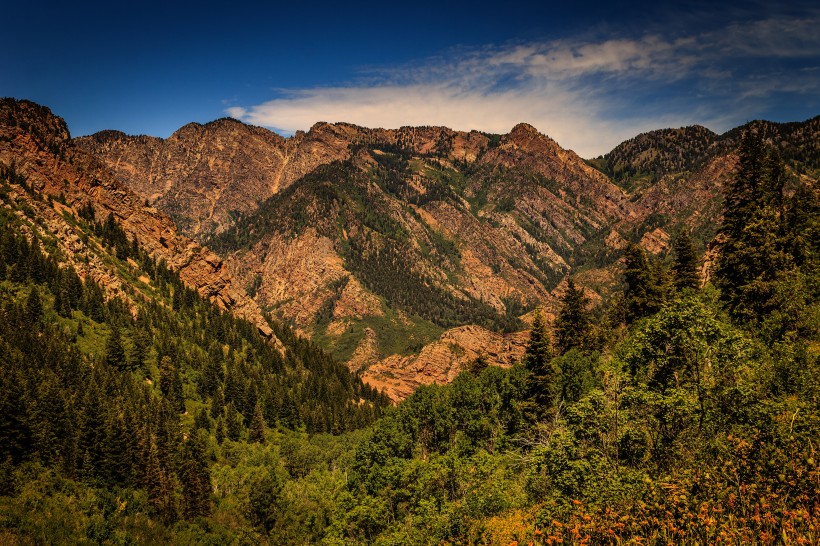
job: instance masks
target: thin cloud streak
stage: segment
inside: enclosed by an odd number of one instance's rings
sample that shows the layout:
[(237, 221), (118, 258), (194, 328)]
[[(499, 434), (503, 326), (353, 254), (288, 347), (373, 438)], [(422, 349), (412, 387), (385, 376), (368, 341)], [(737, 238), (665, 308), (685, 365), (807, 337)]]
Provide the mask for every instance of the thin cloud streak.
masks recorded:
[[(606, 152), (623, 139), (653, 128), (701, 123), (723, 131), (727, 124), (750, 119), (765, 109), (765, 99), (776, 94), (809, 97), (820, 97), (820, 83), (813, 67), (820, 64), (820, 19), (807, 19), (773, 19), (730, 25), (720, 31), (687, 36), (666, 37), (656, 34), (632, 38), (611, 38), (597, 41), (576, 39), (456, 51), (421, 65), (374, 71), (367, 80), (342, 86), (284, 91), (279, 97), (259, 105), (227, 108), (226, 112), (234, 118), (292, 133), (321, 121), (344, 121), (366, 126), (394, 128), (404, 125), (444, 125), (457, 129), (504, 133), (519, 121), (528, 122), (586, 158)], [(785, 74), (777, 64), (784, 60), (803, 64)]]

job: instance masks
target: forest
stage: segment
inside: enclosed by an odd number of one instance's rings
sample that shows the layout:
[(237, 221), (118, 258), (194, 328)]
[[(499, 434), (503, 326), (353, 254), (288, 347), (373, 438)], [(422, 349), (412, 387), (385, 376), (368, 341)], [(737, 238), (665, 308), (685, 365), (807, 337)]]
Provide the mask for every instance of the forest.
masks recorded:
[(271, 319), (282, 352), (263, 340), (249, 324), (213, 307), (128, 239), (113, 218), (98, 218), (93, 208), (82, 209), (75, 221), (124, 268), (150, 279), (154, 298), (104, 299), (101, 286), (63, 266), (25, 226), (25, 217), (0, 209), (0, 374), (0, 543), (17, 544), (535, 544), (817, 544), (820, 540), (820, 452), (820, 207), (815, 189), (804, 185), (792, 192), (783, 160), (752, 133), (741, 140), (737, 173), (727, 187), (714, 271), (704, 280), (692, 238), (681, 229), (668, 256), (653, 257), (635, 244), (623, 249), (620, 285), (613, 297), (593, 309), (582, 285), (570, 276), (554, 321), (536, 310), (525, 355), (520, 363), (504, 370), (477, 358), (449, 385), (424, 386), (395, 406), (318, 349)]

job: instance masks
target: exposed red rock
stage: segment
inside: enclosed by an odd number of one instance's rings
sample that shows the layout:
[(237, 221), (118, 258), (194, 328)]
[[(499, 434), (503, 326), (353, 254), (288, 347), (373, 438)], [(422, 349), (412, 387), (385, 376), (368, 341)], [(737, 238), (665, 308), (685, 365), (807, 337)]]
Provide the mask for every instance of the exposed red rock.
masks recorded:
[(417, 355), (402, 356), (392, 355), (371, 366), (362, 374), (363, 380), (372, 385), (384, 390), (393, 400), (403, 400), (421, 385), (450, 383), (468, 363), (483, 355), (488, 364), (509, 367), (522, 358), (529, 335), (526, 331), (512, 334), (498, 334), (473, 325), (448, 330), (435, 342), (428, 345)]
[[(158, 260), (162, 259), (177, 272), (185, 283), (219, 305), (254, 323), (265, 336), (273, 335), (258, 306), (235, 282), (221, 259), (213, 252), (179, 233), (173, 222), (156, 208), (144, 205), (144, 199), (119, 181), (96, 159), (73, 145), (64, 121), (45, 108), (29, 102), (4, 99), (0, 101), (0, 162), (16, 165), (17, 170), (25, 175), (35, 191), (55, 197), (62, 196), (70, 209), (75, 212), (84, 205), (91, 202), (100, 220), (112, 213), (130, 237), (135, 237), (141, 247)], [(82, 250), (76, 230), (56, 212), (41, 211), (48, 220), (50, 231), (55, 234), (70, 256), (82, 256)], [(109, 288), (110, 293), (117, 293), (116, 276), (101, 263), (93, 267), (78, 267), (81, 274), (91, 274)]]

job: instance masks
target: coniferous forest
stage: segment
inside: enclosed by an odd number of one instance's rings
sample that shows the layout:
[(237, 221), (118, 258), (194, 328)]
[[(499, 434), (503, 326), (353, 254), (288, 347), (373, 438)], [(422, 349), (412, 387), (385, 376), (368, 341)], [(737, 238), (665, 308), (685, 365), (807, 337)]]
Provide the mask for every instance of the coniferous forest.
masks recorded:
[[(154, 297), (144, 298), (124, 287), (125, 298), (107, 297), (99, 283), (65, 265), (49, 241), (30, 228), (31, 215), (10, 205), (0, 212), (0, 544), (814, 544), (820, 542), (820, 214), (814, 188), (791, 184), (783, 160), (753, 133), (741, 141), (737, 171), (726, 187), (712, 275), (702, 279), (701, 259), (687, 230), (679, 231), (667, 256), (651, 257), (639, 245), (627, 245), (619, 262), (620, 284), (614, 296), (593, 306), (577, 278), (568, 278), (554, 321), (536, 309), (525, 356), (506, 370), (476, 359), (448, 386), (424, 386), (396, 406), (313, 345), (269, 317), (280, 346), (263, 339), (254, 326), (223, 311), (187, 287), (169, 266), (150, 257), (115, 221), (87, 206), (70, 219), (128, 276), (150, 286)], [(3, 184), (26, 185), (12, 169), (5, 169)]]

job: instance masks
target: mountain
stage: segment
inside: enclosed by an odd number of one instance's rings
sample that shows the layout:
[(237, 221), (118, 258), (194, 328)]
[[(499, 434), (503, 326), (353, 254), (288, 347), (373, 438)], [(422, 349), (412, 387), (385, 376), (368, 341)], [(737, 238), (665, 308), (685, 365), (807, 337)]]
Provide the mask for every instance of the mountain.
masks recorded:
[(613, 181), (620, 184), (628, 190), (655, 183), (667, 174), (692, 171), (697, 164), (702, 162), (708, 149), (719, 136), (703, 126), (691, 126), (677, 129), (664, 129), (643, 133), (620, 144), (603, 157), (603, 171), (611, 177)]
[[(524, 329), (519, 319), (536, 306), (555, 311), (555, 289), (570, 271), (598, 298), (605, 297), (618, 282), (618, 259), (627, 241), (637, 242), (653, 254), (664, 255), (670, 248), (672, 236), (685, 226), (703, 249), (714, 236), (719, 222), (723, 184), (733, 172), (739, 133), (750, 128), (763, 132), (802, 176), (817, 176), (811, 147), (816, 141), (818, 117), (803, 123), (782, 124), (754, 122), (720, 136), (701, 126), (653, 131), (628, 140), (600, 159), (585, 161), (523, 122), (504, 135), (454, 131), (443, 127), (404, 127), (396, 130), (370, 129), (343, 123), (318, 123), (308, 131), (285, 139), (267, 130), (224, 118), (205, 125), (189, 124), (165, 140), (106, 131), (74, 142), (106, 164), (118, 179), (174, 218), (183, 231), (218, 251), (232, 273), (261, 306), (321, 344), (370, 381), (395, 392), (409, 392), (420, 381), (440, 381), (467, 364), (474, 347), (492, 346), (495, 333)], [(509, 352), (486, 352), (492, 364), (506, 365), (520, 356), (521, 344), (511, 344)], [(442, 350), (422, 350), (430, 344), (449, 348), (447, 358), (428, 358)], [(467, 336), (451, 329), (476, 324)]]
[(60, 202), (53, 206), (32, 202), (41, 220), (47, 224), (48, 231), (60, 235), (55, 239), (65, 259), (71, 262), (82, 276), (89, 274), (103, 285), (112, 296), (121, 291), (117, 277), (101, 259), (96, 259), (74, 226), (64, 218), (64, 212), (75, 213), (84, 206), (92, 206), (97, 220), (104, 220), (109, 215), (156, 260), (162, 260), (177, 273), (184, 282), (204, 297), (254, 323), (265, 336), (271, 336), (272, 332), (256, 304), (234, 281), (221, 259), (211, 251), (179, 233), (174, 223), (156, 208), (144, 204), (143, 199), (113, 177), (99, 161), (74, 146), (64, 121), (51, 113), (48, 109), (30, 102), (1, 99), (0, 104), (0, 163), (14, 165), (16, 170), (25, 175), (32, 191), (45, 196), (59, 197)]
[[(165, 141), (108, 132), (78, 139), (76, 144), (102, 160), (125, 183), (177, 219), (182, 229), (221, 252), (232, 272), (263, 307), (321, 343), (368, 379), (382, 386), (391, 374), (407, 378), (416, 374), (436, 381), (450, 373), (440, 358), (429, 361), (423, 347), (432, 342), (451, 349), (446, 361), (460, 369), (477, 348), (494, 346), (496, 333), (524, 329), (518, 317), (538, 305), (553, 307), (552, 291), (569, 270), (577, 249), (606, 226), (638, 215), (622, 190), (572, 152), (567, 151), (529, 125), (519, 124), (506, 136), (459, 132), (440, 127), (406, 127), (396, 130), (369, 129), (346, 124), (318, 123), (307, 133), (284, 139), (267, 131), (226, 119), (202, 126), (185, 126)], [(478, 350), (495, 364), (510, 365), (521, 353), (520, 335), (513, 351)], [(469, 324), (480, 326), (464, 332), (446, 332)], [(413, 366), (433, 372), (421, 375), (408, 372)], [(377, 364), (380, 381), (365, 370)], [(392, 388), (407, 393), (399, 380)]]
[(702, 126), (693, 126), (676, 129), (664, 129), (643, 133), (620, 144), (607, 154), (593, 162), (614, 181), (631, 191), (638, 187), (654, 184), (666, 176), (696, 171), (715, 158), (733, 153), (737, 149), (742, 133), (753, 130), (777, 148), (785, 160), (800, 171), (806, 170), (813, 171), (819, 168), (816, 150), (817, 136), (820, 131), (820, 116), (801, 122), (779, 123), (757, 120), (719, 135)]
[(167, 139), (144, 136), (131, 137), (116, 131), (105, 131), (92, 136), (76, 139), (76, 145), (105, 160), (118, 178), (150, 202), (169, 214), (187, 236), (200, 237), (224, 229), (229, 225), (233, 214), (250, 212), (262, 201), (321, 164), (345, 157), (347, 153), (347, 140), (328, 132), (313, 131), (309, 136), (301, 134), (289, 140), (265, 129), (249, 126), (228, 117), (203, 125), (193, 123), (184, 126)]
[[(244, 544), (615, 543), (656, 537), (664, 542), (814, 543), (820, 523), (817, 507), (820, 349), (820, 212), (814, 124), (752, 124), (788, 161), (779, 161), (760, 139), (720, 135), (725, 151), (662, 168), (656, 178), (612, 183), (607, 175), (524, 124), (504, 136), (454, 132), (437, 127), (386, 131), (322, 124), (315, 131), (338, 135), (343, 157), (323, 162), (212, 232), (196, 234), (224, 257), (180, 233), (175, 223), (116, 177), (106, 164), (70, 139), (63, 121), (33, 102), (0, 100), (0, 444), (0, 535), (2, 543), (91, 543)], [(687, 226), (709, 261), (718, 251), (722, 265), (702, 290), (693, 279), (697, 256), (689, 244), (667, 253), (671, 233)], [(347, 367), (264, 311), (267, 306), (346, 359)], [(650, 135), (641, 140), (644, 150), (672, 146)], [(719, 247), (712, 236), (723, 213), (728, 220)], [(546, 328), (551, 323), (561, 341), (551, 349)], [(535, 303), (546, 304), (542, 314), (529, 313)]]
[[(114, 178), (101, 162), (74, 146), (64, 121), (43, 107), (30, 102), (4, 99), (0, 101), (0, 216), (2, 223), (0, 271), (13, 285), (3, 287), (4, 301), (11, 306), (9, 320), (15, 320), (13, 303), (22, 283), (33, 281), (43, 300), (50, 329), (43, 336), (76, 349), (80, 368), (99, 366), (99, 358), (120, 361), (128, 354), (127, 370), (156, 384), (165, 355), (182, 375), (179, 387), (187, 389), (194, 408), (208, 403), (214, 407), (214, 417), (232, 401), (239, 414), (249, 422), (258, 401), (271, 425), (281, 417), (286, 426), (325, 431), (353, 428), (373, 418), (384, 400), (327, 355), (264, 314), (243, 289), (238, 286), (225, 263), (211, 250), (180, 234), (172, 221)], [(121, 345), (113, 358), (111, 344)], [(216, 392), (224, 390), (221, 404)]]
[[(668, 235), (684, 227), (695, 233), (702, 244), (709, 243), (720, 221), (723, 183), (733, 176), (741, 137), (745, 132), (754, 131), (779, 152), (793, 175), (794, 182), (816, 180), (820, 172), (817, 150), (817, 143), (820, 138), (820, 116), (802, 122), (778, 123), (763, 121), (753, 121), (719, 135), (701, 126), (659, 130), (641, 134), (620, 144), (603, 157), (591, 162), (627, 191), (640, 212), (637, 224), (618, 226), (621, 232), (631, 232), (637, 236), (661, 229)], [(649, 240), (646, 245), (652, 247), (653, 243)]]

